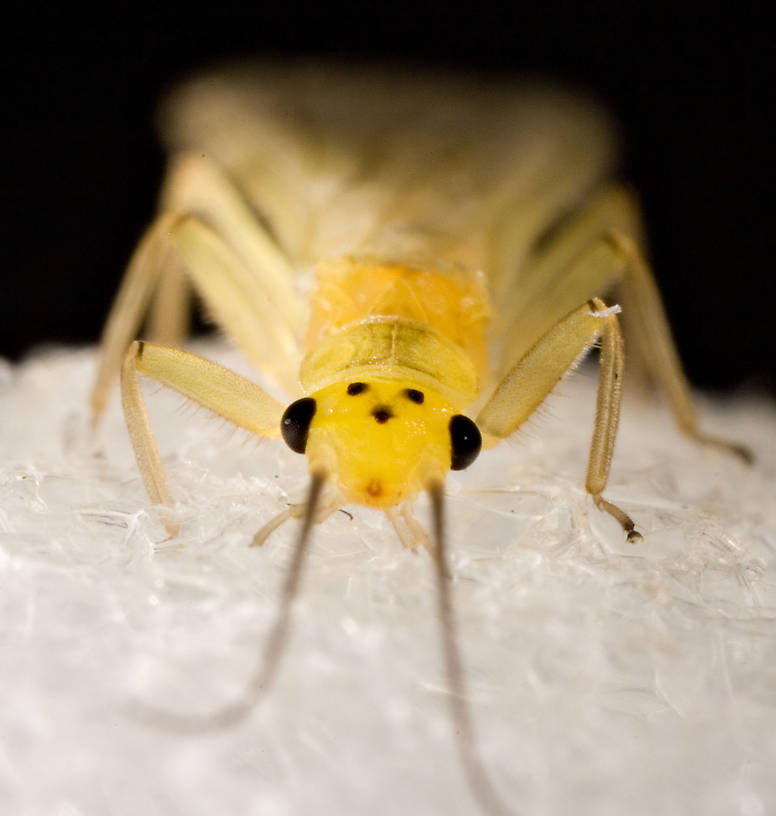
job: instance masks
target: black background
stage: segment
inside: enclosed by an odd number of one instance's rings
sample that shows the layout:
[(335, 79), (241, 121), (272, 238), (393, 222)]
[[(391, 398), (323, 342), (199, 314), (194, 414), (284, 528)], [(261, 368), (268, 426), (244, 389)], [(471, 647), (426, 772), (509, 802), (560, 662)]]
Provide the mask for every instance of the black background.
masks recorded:
[(690, 377), (698, 385), (719, 390), (749, 385), (776, 390), (772, 200), (765, 175), (770, 169), (770, 124), (765, 118), (773, 103), (768, 77), (771, 44), (756, 8), (687, 4), (683, 6), (560, 3), (452, 5), (400, 2), (385, 4), (301, 3), (172, 7), (112, 6), (97, 15), (27, 11), (24, 23), (13, 31), (13, 63), (5, 78), (5, 110), (11, 116), (9, 149), (5, 149), (4, 196), (10, 212), (1, 287), (0, 354), (16, 358), (42, 342), (94, 342), (132, 246), (151, 217), (164, 163), (153, 129), (153, 110), (165, 89), (190, 71), (228, 56), (319, 53), (354, 59), (370, 56), (501, 73), (539, 72), (593, 91), (613, 110), (623, 127), (627, 151), (624, 173), (640, 193), (649, 224), (655, 269)]

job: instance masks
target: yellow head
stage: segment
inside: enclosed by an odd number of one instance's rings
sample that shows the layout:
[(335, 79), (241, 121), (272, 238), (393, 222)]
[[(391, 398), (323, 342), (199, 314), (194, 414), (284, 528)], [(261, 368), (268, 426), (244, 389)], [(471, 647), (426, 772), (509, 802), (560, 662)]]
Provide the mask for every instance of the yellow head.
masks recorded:
[(282, 437), (294, 451), (307, 454), (312, 470), (322, 470), (338, 481), (341, 491), (348, 500), (378, 508), (386, 508), (413, 498), (433, 482), (441, 482), (449, 469), (464, 469), (477, 457), (481, 446), (480, 434), (474, 422), (459, 413), (437, 393), (403, 381), (375, 379), (367, 381), (343, 382), (328, 386), (291, 404), (285, 412), (281, 424)]

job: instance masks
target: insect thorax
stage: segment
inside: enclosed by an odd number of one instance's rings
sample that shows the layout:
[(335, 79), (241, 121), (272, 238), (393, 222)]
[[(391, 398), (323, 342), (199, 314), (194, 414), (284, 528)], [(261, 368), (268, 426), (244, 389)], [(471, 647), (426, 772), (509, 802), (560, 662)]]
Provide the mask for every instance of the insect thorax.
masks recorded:
[(440, 390), (460, 409), (470, 404), (478, 393), (480, 376), (487, 368), (485, 332), (489, 309), (485, 289), (479, 276), (459, 268), (439, 271), (399, 264), (390, 264), (346, 258), (322, 263), (319, 268), (306, 342), (307, 353), (301, 366), (300, 380), (307, 393), (339, 380), (363, 378), (367, 373), (384, 378), (418, 379), (421, 386)]

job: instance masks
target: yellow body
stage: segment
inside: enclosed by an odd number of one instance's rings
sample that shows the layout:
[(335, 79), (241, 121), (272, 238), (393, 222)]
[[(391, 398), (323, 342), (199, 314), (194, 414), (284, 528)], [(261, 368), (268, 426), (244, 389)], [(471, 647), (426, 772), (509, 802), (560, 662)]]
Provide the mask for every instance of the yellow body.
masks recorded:
[[(153, 297), (150, 334), (167, 345), (134, 344), (124, 359), (124, 408), (143, 479), (155, 503), (171, 499), (137, 382), (138, 372), (154, 378), (240, 426), (264, 436), (282, 436), (350, 500), (385, 509), (408, 502), (470, 456), (457, 458), (452, 419), (477, 404), (476, 427), (462, 441), (492, 444), (515, 432), (592, 343), (602, 339), (599, 396), (585, 486), (598, 506), (616, 516), (630, 536), (634, 523), (603, 499), (618, 424), (624, 354), (617, 313), (598, 298), (615, 291), (630, 317), (634, 352), (668, 395), (681, 428), (697, 439), (746, 452), (700, 433), (653, 277), (640, 250), (642, 232), (638, 208), (628, 191), (610, 179), (617, 155), (610, 122), (591, 102), (549, 87), (514, 83), (499, 85), (398, 74), (264, 66), (255, 72), (221, 72), (191, 82), (172, 97), (163, 114), (165, 136), (174, 156), (161, 199), (161, 213), (139, 244), (106, 327), (101, 365), (93, 398), (94, 416), (101, 414), (113, 376)], [(301, 419), (253, 384), (175, 347), (184, 339), (188, 286), (195, 288), (211, 316), (262, 370), (290, 393), (305, 393)], [(308, 269), (317, 270), (311, 287), (304, 278)], [(366, 384), (355, 395), (347, 392), (352, 383)]]

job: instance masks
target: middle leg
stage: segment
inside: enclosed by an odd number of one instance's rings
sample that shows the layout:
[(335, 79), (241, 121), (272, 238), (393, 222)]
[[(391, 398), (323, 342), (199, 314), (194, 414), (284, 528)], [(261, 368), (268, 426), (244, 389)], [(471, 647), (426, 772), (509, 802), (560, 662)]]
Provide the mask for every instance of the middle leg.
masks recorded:
[(576, 304), (592, 297), (601, 296), (616, 288), (621, 295), (633, 343), (629, 350), (637, 354), (648, 374), (666, 395), (676, 422), (684, 433), (701, 443), (723, 448), (749, 462), (752, 456), (742, 445), (706, 434), (701, 429), (656, 283), (640, 247), (641, 223), (635, 200), (623, 187), (611, 187), (596, 195), (529, 264), (511, 305), (506, 308), (506, 324), (501, 327), (504, 339), (500, 377), (522, 358), (536, 338), (540, 337)]

